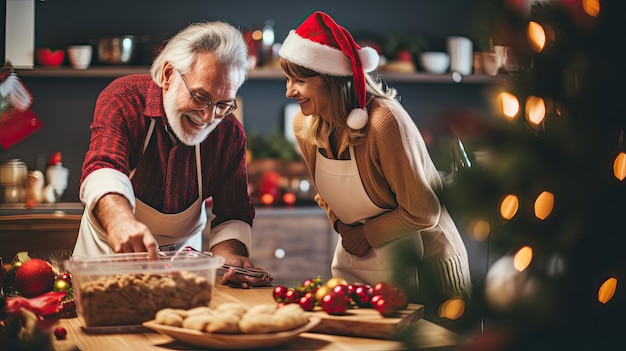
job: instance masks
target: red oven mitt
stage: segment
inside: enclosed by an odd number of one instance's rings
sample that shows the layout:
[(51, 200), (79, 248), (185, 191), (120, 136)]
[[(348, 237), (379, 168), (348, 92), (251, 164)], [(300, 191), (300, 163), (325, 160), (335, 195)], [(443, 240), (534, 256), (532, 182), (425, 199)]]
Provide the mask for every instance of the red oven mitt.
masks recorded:
[(12, 68), (9, 64), (5, 64), (0, 74), (0, 144), (5, 151), (43, 127), (42, 123), (30, 108), (33, 99), (30, 92), (14, 72)]

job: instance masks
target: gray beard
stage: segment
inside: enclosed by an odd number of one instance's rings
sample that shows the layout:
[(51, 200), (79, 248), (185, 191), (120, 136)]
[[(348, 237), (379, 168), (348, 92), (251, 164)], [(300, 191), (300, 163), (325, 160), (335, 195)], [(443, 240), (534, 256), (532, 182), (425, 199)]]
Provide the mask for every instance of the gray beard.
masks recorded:
[[(164, 95), (164, 107), (169, 125), (176, 136), (183, 144), (190, 146), (194, 146), (204, 141), (223, 119), (224, 118), (214, 118), (210, 124), (204, 126), (203, 130), (197, 133), (190, 133), (185, 131), (182, 125), (182, 118), (188, 118), (186, 113), (180, 112), (176, 107), (176, 92), (180, 83), (179, 79), (171, 86), (173, 87)], [(198, 113), (194, 111), (193, 113)]]

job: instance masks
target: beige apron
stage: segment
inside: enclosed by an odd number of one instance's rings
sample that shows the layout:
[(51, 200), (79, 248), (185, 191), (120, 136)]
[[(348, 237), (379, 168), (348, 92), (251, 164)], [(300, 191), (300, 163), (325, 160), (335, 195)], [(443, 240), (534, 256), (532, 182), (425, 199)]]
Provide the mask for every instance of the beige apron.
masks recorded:
[[(199, 197), (189, 208), (181, 212), (173, 214), (167, 214), (157, 211), (136, 198), (135, 218), (149, 228), (163, 251), (170, 251), (188, 245), (198, 250), (202, 250), (202, 233), (207, 221), (206, 211), (202, 199), (202, 183), (200, 150), (199, 144), (195, 146)], [(106, 234), (99, 225), (94, 225), (88, 216), (83, 216), (78, 239), (72, 256), (90, 256), (110, 254), (114, 253), (112, 249), (108, 244)], [(144, 152), (154, 131), (155, 119), (152, 119), (143, 148)], [(129, 177), (133, 177), (135, 170), (133, 170)]]
[[(350, 160), (334, 160), (326, 158), (318, 150), (316, 159), (315, 176), (315, 183), (319, 193), (338, 218), (345, 224), (364, 223), (370, 218), (375, 217), (389, 210), (381, 208), (374, 204), (366, 193), (360, 177), (352, 145), (350, 148)], [(350, 283), (360, 282), (373, 285), (381, 281), (392, 281), (393, 273), (393, 260), (396, 255), (395, 250), (396, 245), (414, 245), (421, 258), (423, 247), (420, 234), (416, 233), (394, 241), (377, 248), (372, 248), (363, 256), (352, 255), (343, 249), (341, 236), (339, 236), (331, 266), (332, 276), (346, 279)], [(414, 273), (410, 279), (415, 279), (414, 285), (417, 289), (416, 270)]]

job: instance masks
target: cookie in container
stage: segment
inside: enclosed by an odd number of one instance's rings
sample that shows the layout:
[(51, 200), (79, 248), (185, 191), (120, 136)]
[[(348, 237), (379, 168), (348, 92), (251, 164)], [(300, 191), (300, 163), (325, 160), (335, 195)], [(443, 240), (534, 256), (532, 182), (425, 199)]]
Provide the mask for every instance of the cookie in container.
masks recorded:
[(179, 252), (161, 252), (158, 260), (149, 260), (147, 253), (139, 253), (117, 254), (86, 258), (82, 257), (74, 257), (64, 262), (67, 270), (71, 273), (76, 302), (77, 314), (85, 328), (139, 325), (154, 318), (156, 312), (164, 308), (187, 309), (202, 306), (209, 306), (213, 293), (217, 269), (224, 262), (224, 258), (191, 251)]

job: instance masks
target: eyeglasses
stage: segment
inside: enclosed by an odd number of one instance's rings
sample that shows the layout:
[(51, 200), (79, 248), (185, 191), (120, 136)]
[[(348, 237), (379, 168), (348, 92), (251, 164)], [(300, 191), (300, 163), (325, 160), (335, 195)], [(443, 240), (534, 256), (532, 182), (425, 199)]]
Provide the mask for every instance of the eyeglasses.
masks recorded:
[(212, 101), (206, 97), (193, 93), (186, 81), (183, 74), (179, 72), (184, 84), (186, 87), (190, 95), (189, 106), (191, 109), (199, 111), (207, 108), (211, 106), (215, 106), (215, 116), (223, 117), (233, 112), (238, 107), (234, 101), (233, 103), (217, 102), (217, 103)]

